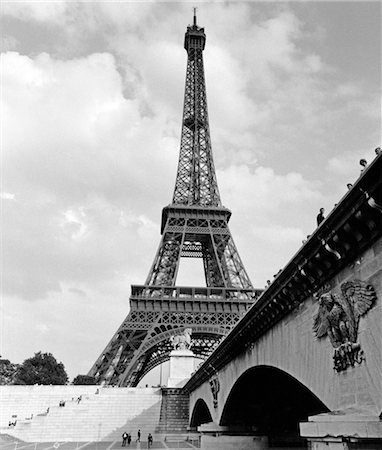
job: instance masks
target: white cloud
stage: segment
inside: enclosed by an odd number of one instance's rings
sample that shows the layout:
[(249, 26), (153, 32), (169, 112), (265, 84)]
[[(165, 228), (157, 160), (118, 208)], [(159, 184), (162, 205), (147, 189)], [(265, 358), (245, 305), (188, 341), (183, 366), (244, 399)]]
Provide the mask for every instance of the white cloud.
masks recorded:
[(279, 207), (288, 208), (294, 204), (300, 207), (304, 201), (310, 201), (323, 198), (318, 189), (319, 185), (315, 182), (304, 180), (301, 174), (293, 172), (285, 175), (276, 174), (272, 168), (258, 167), (253, 171), (246, 165), (240, 166), (232, 166), (223, 171), (218, 171), (218, 175), (220, 182), (224, 200), (228, 204), (234, 204), (244, 209), (248, 207), (248, 200), (251, 199), (251, 210), (258, 210), (270, 212), (279, 211)]
[(63, 218), (61, 223), (61, 227), (64, 233), (73, 239), (79, 239), (83, 237), (89, 227), (86, 224), (86, 213), (82, 209), (78, 211), (68, 210), (63, 213)]
[(376, 155), (375, 152), (375, 148), (365, 147), (363, 148), (357, 148), (351, 151), (342, 152), (330, 158), (327, 163), (327, 167), (333, 177), (338, 177), (339, 181), (343, 183), (345, 182), (351, 182), (359, 177), (362, 167), (358, 162), (362, 159), (366, 159), (366, 161), (370, 163)]
[[(101, 289), (88, 287), (88, 293), (86, 298), (64, 285), (61, 293), (54, 293), (44, 300), (30, 302), (17, 298), (4, 297), (2, 304), (2, 354), (13, 362), (19, 363), (39, 351), (52, 353), (58, 361), (62, 361), (71, 379), (80, 373), (85, 374), (89, 369), (114, 333), (128, 312), (128, 291), (124, 285), (118, 281), (106, 285)], [(125, 287), (125, 296), (121, 298), (120, 292)]]
[(49, 331), (50, 327), (46, 324), (42, 323), (35, 325), (35, 328), (38, 332), (42, 334), (46, 334)]
[(259, 227), (255, 225), (253, 227), (253, 234), (257, 239), (261, 239), (269, 245), (274, 246), (280, 246), (287, 245), (291, 243), (295, 248), (296, 241), (301, 240), (305, 238), (303, 231), (299, 228), (285, 227), (278, 225), (273, 227), (265, 226)]
[(259, 166), (252, 168), (245, 165), (239, 165), (218, 171), (218, 178), (223, 204), (232, 209), (233, 214), (230, 224), (232, 234), (250, 277), (255, 286), (262, 287), (266, 280), (282, 268), (302, 244), (302, 240), (313, 231), (316, 225), (315, 218), (320, 206), (325, 205), (328, 199), (323, 197), (321, 183), (305, 179), (300, 173), (292, 172), (284, 174), (276, 173), (272, 168)]
[(4, 199), (5, 200), (13, 200), (15, 199), (15, 195), (7, 192), (1, 192), (0, 194), (0, 198)]
[[(261, 220), (259, 225), (255, 220), (251, 228), (251, 233), (249, 238), (253, 243), (251, 250), (257, 256), (256, 261), (253, 265), (252, 274), (253, 281), (257, 287), (262, 287), (268, 279), (272, 280), (272, 276), (285, 266), (285, 265), (302, 245), (302, 241), (306, 238), (307, 230), (313, 230), (312, 224), (307, 225), (303, 222), (299, 228), (298, 224), (294, 227), (280, 225), (278, 224), (272, 226), (270, 221), (266, 224)], [(286, 214), (282, 214), (286, 221), (291, 222)], [(247, 257), (247, 250), (243, 255)]]
[[(17, 193), (17, 202), (7, 203), (4, 224), (5, 245), (4, 254), (7, 265), (5, 291), (28, 299), (41, 297), (52, 291), (61, 291), (63, 283), (78, 280), (99, 283), (112, 278), (127, 265), (126, 250), (134, 262), (131, 272), (133, 278), (141, 265), (141, 251), (151, 245), (154, 238), (159, 237), (159, 228), (155, 230), (156, 236), (147, 239), (146, 235), (154, 230), (153, 221), (145, 216), (153, 210), (159, 215), (157, 200), (165, 201), (170, 199), (176, 164), (176, 142), (166, 135), (165, 117), (160, 115), (149, 118), (141, 114), (139, 100), (123, 98), (123, 87), (113, 56), (106, 54), (95, 54), (88, 57), (64, 62), (43, 53), (32, 58), (8, 52), (3, 59), (4, 108), (6, 112), (4, 140), (5, 186), (7, 191)], [(141, 219), (121, 222), (121, 213), (125, 217), (135, 217), (139, 210)]]
[[(92, 194), (96, 196), (100, 193), (114, 198), (125, 194), (131, 184), (137, 189), (146, 190), (143, 175), (152, 176), (150, 182), (159, 177), (158, 171), (150, 170), (152, 163), (156, 164), (156, 169), (167, 172), (169, 159), (173, 159), (177, 143), (164, 134), (166, 130), (165, 117), (159, 116), (149, 118), (142, 115), (139, 100), (123, 98), (120, 76), (116, 69), (114, 58), (107, 54), (95, 54), (85, 58), (65, 62), (57, 60), (45, 54), (39, 55), (34, 59), (14, 53), (8, 53), (3, 58), (4, 73), (3, 80), (4, 91), (5, 127), (4, 139), (5, 157), (8, 164), (6, 179), (10, 184), (24, 181), (42, 189), (46, 183), (52, 193), (80, 201)], [(154, 146), (159, 150), (151, 155), (148, 150)], [(23, 133), (18, 132), (22, 123)]]
[(28, 21), (29, 20), (34, 20), (40, 22), (55, 22), (59, 23), (64, 17), (70, 2), (62, 1), (42, 2), (14, 1), (2, 2), (2, 13), (6, 15), (15, 17), (15, 18)]

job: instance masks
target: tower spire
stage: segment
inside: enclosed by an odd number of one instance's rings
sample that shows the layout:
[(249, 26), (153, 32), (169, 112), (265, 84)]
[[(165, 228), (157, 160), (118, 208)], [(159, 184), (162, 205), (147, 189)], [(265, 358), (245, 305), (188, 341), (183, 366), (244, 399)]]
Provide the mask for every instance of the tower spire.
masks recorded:
[(203, 51), (205, 47), (206, 39), (204, 29), (196, 25), (196, 11), (194, 8), (194, 26), (188, 26), (185, 34), (184, 47), (187, 52), (187, 66), (181, 139), (178, 168), (173, 198), (173, 204), (205, 206), (221, 206), (221, 202), (217, 182), (213, 160), (209, 127), (206, 90), (203, 60)]

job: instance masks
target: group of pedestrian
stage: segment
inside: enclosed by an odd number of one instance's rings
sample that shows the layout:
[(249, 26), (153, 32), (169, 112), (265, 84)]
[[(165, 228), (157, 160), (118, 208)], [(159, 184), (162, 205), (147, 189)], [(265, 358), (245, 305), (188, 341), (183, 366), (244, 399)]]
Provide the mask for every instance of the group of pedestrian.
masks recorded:
[[(122, 447), (126, 447), (126, 443), (129, 447), (130, 446), (132, 439), (131, 434), (125, 431), (122, 435)], [(151, 447), (153, 443), (153, 438), (150, 432), (148, 435), (147, 441), (148, 443), (148, 448), (152, 448)], [(140, 442), (141, 438), (141, 431), (142, 430), (138, 429), (136, 442)]]
[(126, 432), (125, 431), (122, 435), (122, 447), (125, 447), (127, 442), (128, 445), (130, 445), (132, 438), (131, 439), (131, 434)]
[[(324, 217), (325, 210), (324, 208), (320, 208), (319, 214), (317, 216), (317, 226), (321, 226), (320, 225), (325, 219), (325, 215)], [(361, 168), (360, 174), (361, 176), (368, 166), (367, 160), (363, 158), (361, 159), (360, 159), (359, 163), (361, 167)], [(382, 151), (380, 147), (375, 148), (375, 153), (377, 156), (381, 155)], [(350, 190), (352, 189), (353, 185), (352, 183), (348, 183), (346, 187)]]

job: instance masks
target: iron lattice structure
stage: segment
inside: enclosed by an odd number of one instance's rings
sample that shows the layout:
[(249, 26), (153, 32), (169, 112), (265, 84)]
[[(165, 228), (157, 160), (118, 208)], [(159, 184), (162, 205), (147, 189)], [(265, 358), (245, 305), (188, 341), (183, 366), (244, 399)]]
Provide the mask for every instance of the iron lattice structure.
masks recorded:
[[(136, 386), (145, 374), (159, 364), (168, 360), (171, 351), (170, 336), (186, 328), (192, 328), (193, 351), (197, 357), (206, 358), (258, 297), (262, 291), (254, 289), (244, 267), (231, 235), (228, 225), (231, 214), (230, 210), (222, 206), (212, 157), (203, 62), (203, 52), (206, 40), (204, 29), (198, 26), (194, 14), (194, 23), (186, 29), (184, 45), (188, 56), (179, 162), (172, 204), (163, 209), (161, 229), (162, 239), (144, 286), (132, 286), (130, 301), (130, 312), (89, 372), (100, 383), (124, 386)], [(203, 258), (206, 287), (176, 287), (176, 280), (181, 257)]]

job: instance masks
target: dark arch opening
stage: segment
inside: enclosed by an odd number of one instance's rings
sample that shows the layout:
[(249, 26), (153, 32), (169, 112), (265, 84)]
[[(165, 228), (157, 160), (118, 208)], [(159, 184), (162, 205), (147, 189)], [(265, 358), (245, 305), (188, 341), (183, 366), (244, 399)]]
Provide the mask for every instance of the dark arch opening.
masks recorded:
[(213, 420), (207, 405), (204, 400), (200, 399), (198, 399), (194, 407), (190, 423), (191, 428), (195, 428), (204, 423), (208, 423), (213, 421), (211, 420)]
[(327, 407), (307, 388), (293, 377), (279, 369), (267, 366), (259, 366), (248, 370), (237, 380), (230, 393), (224, 408), (221, 418), (220, 425), (226, 425), (231, 427), (255, 431), (257, 435), (268, 435), (270, 445), (301, 443), (299, 436), (299, 422), (306, 421), (309, 416), (330, 411)]

